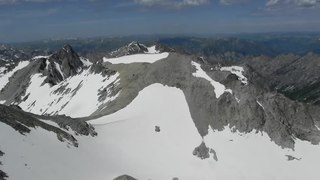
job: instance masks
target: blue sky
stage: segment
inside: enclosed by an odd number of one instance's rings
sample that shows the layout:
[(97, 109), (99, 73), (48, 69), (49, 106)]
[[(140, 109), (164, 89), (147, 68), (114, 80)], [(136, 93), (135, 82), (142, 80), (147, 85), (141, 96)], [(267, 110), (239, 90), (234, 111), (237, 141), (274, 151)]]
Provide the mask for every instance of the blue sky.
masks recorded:
[(205, 34), (228, 33), (290, 32), (311, 31), (320, 31), (320, 0), (0, 0), (0, 42), (27, 41), (55, 38), (65, 38), (126, 35), (149, 34)]

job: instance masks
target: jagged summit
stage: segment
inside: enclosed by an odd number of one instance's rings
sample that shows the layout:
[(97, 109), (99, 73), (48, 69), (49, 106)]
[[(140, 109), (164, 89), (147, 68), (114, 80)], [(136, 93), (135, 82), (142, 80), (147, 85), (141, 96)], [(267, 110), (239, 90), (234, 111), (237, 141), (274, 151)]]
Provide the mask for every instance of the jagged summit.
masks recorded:
[(39, 56), (38, 60), (40, 63), (39, 71), (41, 72), (48, 77), (46, 82), (48, 82), (54, 85), (55, 84), (71, 76), (73, 76), (77, 74), (83, 69), (84, 65), (83, 61), (82, 60), (79, 55), (75, 52), (71, 46), (67, 44), (61, 49), (55, 53), (49, 56)]
[(83, 63), (80, 58), (79, 56), (73, 49), (70, 45), (65, 45), (61, 50), (51, 56), (50, 56), (48, 60), (51, 62), (57, 62), (61, 66), (61, 70), (64, 75), (64, 76), (68, 77), (76, 74), (80, 71), (83, 65)]

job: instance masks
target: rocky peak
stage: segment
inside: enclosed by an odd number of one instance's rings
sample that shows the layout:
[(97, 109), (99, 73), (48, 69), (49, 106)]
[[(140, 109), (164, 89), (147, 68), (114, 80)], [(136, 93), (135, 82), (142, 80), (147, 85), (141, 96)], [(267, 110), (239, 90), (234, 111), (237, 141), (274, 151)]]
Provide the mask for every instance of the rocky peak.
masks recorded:
[(48, 76), (48, 82), (54, 85), (55, 84), (63, 80), (68, 77), (78, 74), (83, 68), (84, 65), (79, 56), (73, 49), (70, 45), (65, 45), (62, 49), (50, 56), (44, 61), (42, 63), (42, 67), (46, 67), (45, 70)]

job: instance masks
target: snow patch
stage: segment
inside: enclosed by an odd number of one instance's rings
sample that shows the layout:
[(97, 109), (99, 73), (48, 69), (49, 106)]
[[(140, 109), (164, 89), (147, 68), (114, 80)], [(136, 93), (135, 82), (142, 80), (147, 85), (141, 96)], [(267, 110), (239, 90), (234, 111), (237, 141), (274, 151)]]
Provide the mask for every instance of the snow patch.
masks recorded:
[(84, 66), (88, 67), (92, 65), (93, 63), (89, 61), (90, 60), (83, 57), (80, 57), (80, 59), (84, 65)]
[(248, 83), (248, 82), (247, 78), (243, 75), (244, 72), (244, 68), (239, 66), (231, 66), (227, 67), (221, 67), (220, 70), (223, 71), (228, 71), (232, 73), (233, 74), (237, 75), (239, 80), (244, 84), (247, 85)]
[(115, 96), (111, 97), (107, 97), (105, 101), (101, 102), (99, 100), (99, 90), (104, 89), (108, 90), (107, 86), (112, 83), (116, 81), (119, 76), (118, 73), (109, 77), (105, 77), (100, 74), (91, 73), (90, 68), (77, 75), (68, 78), (56, 85), (51, 87), (48, 83), (43, 84), (45, 77), (40, 74), (35, 74), (31, 77), (30, 84), (26, 90), (26, 95), (21, 99), (28, 98), (19, 104), (19, 105), (23, 110), (37, 114), (65, 114), (72, 117), (82, 117), (90, 115), (97, 110), (99, 106), (110, 101), (113, 101), (119, 94), (119, 93)]
[(114, 58), (108, 58), (104, 57), (103, 60), (105, 62), (109, 62), (113, 64), (122, 64), (139, 63), (153, 63), (157, 61), (168, 57), (169, 53), (165, 52), (164, 53), (156, 54), (138, 54), (130, 55)]
[(63, 76), (63, 80), (65, 76), (61, 69), (59, 64), (56, 62), (54, 62), (54, 63), (56, 67), (56, 69), (57, 69), (61, 76), (62, 78)]
[(3, 73), (4, 75), (4, 72), (8, 69), (5, 67), (0, 67), (0, 77)]
[(36, 56), (31, 59), (35, 60), (43, 58), (47, 59), (52, 55), (47, 55), (49, 56)]
[(196, 72), (192, 74), (195, 77), (206, 79), (208, 81), (209, 81), (214, 88), (215, 90), (216, 98), (219, 98), (223, 93), (228, 92), (232, 94), (232, 90), (230, 89), (226, 89), (226, 87), (222, 84), (216, 81), (215, 81), (209, 77), (203, 69), (202, 69), (200, 64), (193, 61), (192, 60), (192, 65), (196, 67)]
[(265, 109), (261, 102), (260, 103), (257, 99), (256, 101), (257, 103), (261, 108), (262, 106), (263, 110)]
[(149, 51), (145, 53), (153, 54), (157, 54), (161, 52), (157, 50), (156, 51), (156, 46), (155, 45), (147, 48), (148, 50)]
[(241, 101), (238, 97), (234, 96), (238, 104), (239, 102), (240, 104), (240, 100)]

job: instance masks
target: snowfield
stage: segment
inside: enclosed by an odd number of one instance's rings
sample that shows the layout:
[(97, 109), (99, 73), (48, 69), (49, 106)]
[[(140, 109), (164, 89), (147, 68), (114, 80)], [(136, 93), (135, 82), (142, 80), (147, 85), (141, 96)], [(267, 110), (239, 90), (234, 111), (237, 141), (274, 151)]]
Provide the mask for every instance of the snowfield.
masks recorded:
[[(202, 139), (193, 122), (183, 92), (178, 89), (157, 84), (153, 84), (142, 90), (134, 101), (125, 108), (113, 114), (90, 121), (98, 133), (97, 137), (76, 136), (79, 142), (79, 148), (67, 147), (66, 143), (59, 142), (54, 134), (38, 128), (26, 136), (21, 135), (5, 124), (0, 123), (0, 149), (7, 154), (0, 159), (3, 163), (2, 170), (8, 173), (11, 180), (27, 179), (40, 180), (70, 179), (83, 180), (91, 179), (98, 180), (110, 180), (120, 175), (127, 174), (138, 179), (169, 180), (175, 177), (184, 180), (210, 180), (214, 179), (233, 180), (268, 180), (272, 179), (287, 180), (318, 179), (318, 167), (320, 159), (320, 146), (314, 146), (307, 142), (297, 141), (295, 151), (281, 148), (273, 143), (266, 134), (258, 133), (241, 134), (233, 132), (228, 128), (220, 132), (209, 130), (209, 134)], [(203, 140), (209, 148), (213, 148), (217, 154), (218, 162), (212, 158), (201, 160), (192, 154), (193, 149), (200, 145)], [(288, 161), (286, 155), (291, 155), (301, 160)], [(155, 132), (155, 126), (160, 126), (160, 132)]]
[[(117, 96), (107, 97), (105, 101), (99, 102), (99, 92), (106, 89), (106, 93), (110, 93), (107, 86), (113, 83), (117, 86), (119, 73), (109, 77), (104, 77), (100, 74), (91, 73), (89, 68), (81, 73), (77, 75), (68, 78), (56, 85), (51, 87), (49, 84), (43, 84), (45, 77), (40, 74), (35, 74), (31, 77), (30, 84), (27, 88), (25, 96), (22, 99), (26, 98), (27, 99), (19, 104), (19, 105), (23, 110), (37, 114), (65, 114), (72, 117), (82, 117), (90, 115), (97, 110), (99, 106), (115, 99), (119, 94), (115, 95)], [(66, 88), (62, 91), (60, 91), (61, 86)]]
[(226, 89), (226, 87), (222, 84), (218, 82), (213, 80), (212, 78), (208, 76), (204, 70), (202, 69), (200, 64), (193, 61), (192, 60), (192, 65), (196, 67), (196, 72), (194, 73), (193, 74), (194, 77), (202, 78), (205, 79), (210, 82), (212, 86), (213, 86), (215, 90), (216, 98), (219, 98), (223, 93), (228, 92), (232, 94), (232, 90), (230, 89)]
[(114, 58), (108, 58), (104, 57), (103, 60), (105, 62), (109, 62), (113, 64), (122, 64), (139, 63), (153, 63), (157, 61), (168, 57), (169, 53), (167, 52), (160, 53), (156, 53), (155, 50), (150, 49), (151, 52), (146, 54), (138, 54), (130, 55)]

